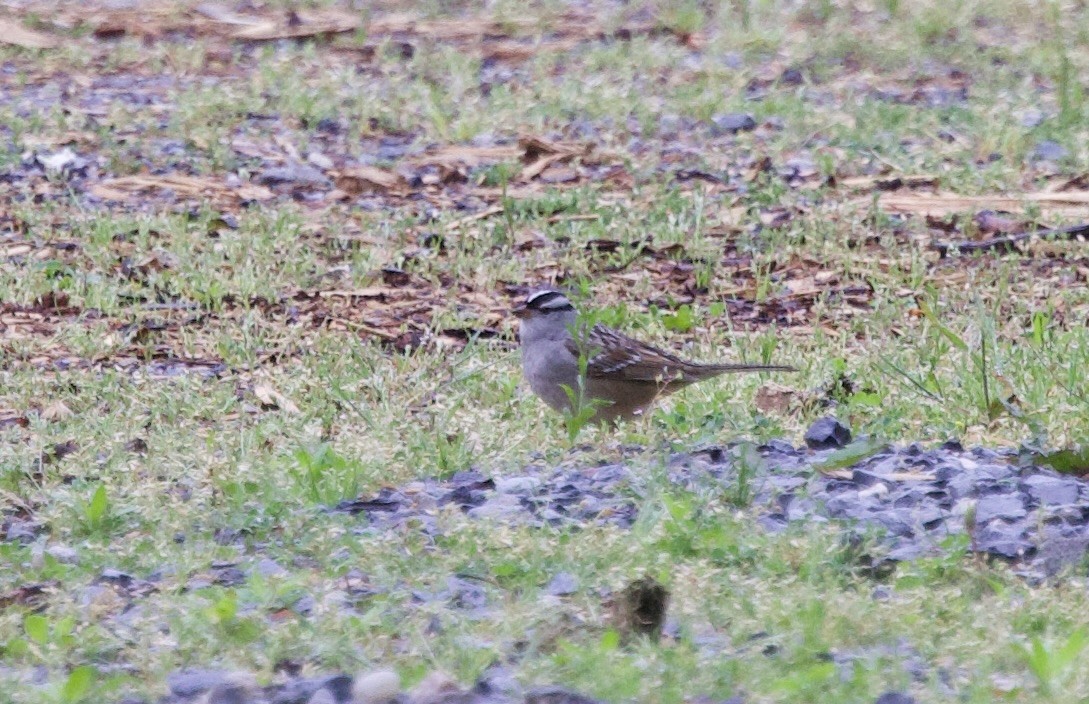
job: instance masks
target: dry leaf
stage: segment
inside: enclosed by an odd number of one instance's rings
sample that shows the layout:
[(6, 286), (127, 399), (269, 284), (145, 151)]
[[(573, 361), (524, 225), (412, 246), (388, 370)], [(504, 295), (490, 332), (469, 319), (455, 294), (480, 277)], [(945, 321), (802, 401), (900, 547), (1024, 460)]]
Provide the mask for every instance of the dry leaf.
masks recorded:
[(556, 154), (548, 154), (542, 156), (522, 169), (519, 175), (519, 180), (525, 181), (529, 181), (538, 176), (558, 160), (564, 158), (564, 155)]
[(337, 10), (327, 10), (322, 12), (306, 13), (292, 13), (283, 21), (266, 21), (250, 26), (244, 26), (232, 33), (232, 38), (252, 41), (261, 41), (296, 38), (351, 32), (362, 27), (362, 20), (360, 15)]
[(772, 382), (768, 382), (757, 389), (754, 399), (754, 404), (760, 412), (765, 413), (787, 414), (797, 405), (798, 392), (791, 388)]
[(55, 421), (65, 419), (74, 415), (74, 412), (61, 401), (57, 400), (50, 403), (41, 411), (41, 418), (48, 421)]
[[(944, 193), (930, 195), (920, 194), (882, 193), (878, 199), (878, 206), (887, 212), (939, 218), (954, 214), (985, 209), (1018, 213), (1023, 211), (1027, 203), (1037, 203), (1042, 211), (1073, 216), (1084, 216), (1085, 208), (1089, 203), (1089, 190), (1053, 193), (1045, 192), (1026, 193), (1012, 196), (966, 196)], [(870, 200), (858, 201), (859, 207), (868, 207)]]
[(453, 168), (460, 164), (471, 167), (486, 163), (496, 163), (504, 161), (511, 161), (521, 158), (525, 152), (521, 147), (513, 146), (486, 146), (448, 145), (414, 159), (408, 162), (417, 166), (438, 165)]
[(253, 389), (254, 395), (261, 404), (263, 408), (270, 409), (279, 409), (289, 413), (296, 414), (300, 413), (299, 408), (288, 398), (269, 384), (262, 382), (255, 385)]
[(218, 178), (189, 176), (178, 174), (161, 176), (139, 175), (107, 179), (91, 186), (89, 190), (94, 195), (105, 200), (123, 201), (139, 199), (147, 192), (157, 190), (170, 191), (182, 197), (197, 199), (227, 198), (233, 200), (264, 200), (274, 197), (273, 192), (262, 186), (247, 184), (235, 189), (228, 186)]
[(316, 292), (318, 296), (324, 298), (342, 297), (347, 298), (376, 298), (391, 297), (396, 295), (396, 290), (388, 288), (374, 287), (369, 288), (348, 290), (329, 290)]
[(13, 426), (26, 427), (29, 425), (29, 420), (20, 412), (13, 409), (8, 409), (0, 408), (0, 429)]
[(579, 174), (573, 167), (562, 165), (552, 165), (539, 174), (539, 180), (545, 183), (553, 184), (574, 182), (579, 180)]
[(401, 176), (391, 171), (371, 166), (357, 166), (337, 172), (329, 172), (337, 188), (351, 195), (382, 190), (396, 192), (406, 190), (407, 185)]
[(835, 184), (844, 188), (862, 190), (882, 190), (889, 191), (901, 188), (916, 188), (937, 185), (939, 176), (926, 174), (918, 175), (886, 174), (878, 176), (861, 176), (836, 179)]
[(809, 276), (806, 277), (788, 280), (782, 283), (788, 291), (785, 297), (802, 297), (819, 295), (824, 289), (817, 284), (815, 277)]
[(35, 49), (52, 49), (58, 45), (58, 41), (55, 37), (39, 32), (25, 28), (20, 22), (7, 18), (0, 18), (0, 43)]

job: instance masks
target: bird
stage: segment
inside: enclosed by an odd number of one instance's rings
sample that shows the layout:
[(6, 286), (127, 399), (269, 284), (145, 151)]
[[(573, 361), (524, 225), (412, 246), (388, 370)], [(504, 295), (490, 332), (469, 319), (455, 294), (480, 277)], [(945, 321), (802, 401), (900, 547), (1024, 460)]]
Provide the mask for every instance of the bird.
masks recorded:
[(589, 420), (599, 424), (610, 424), (640, 416), (658, 399), (690, 385), (725, 373), (748, 372), (797, 371), (794, 367), (783, 365), (733, 364), (711, 364), (688, 361), (668, 352), (625, 335), (602, 324), (583, 325), (573, 304), (561, 291), (549, 288), (533, 292), (512, 312), (520, 321), (519, 336), (524, 376), (533, 392), (550, 407), (562, 413), (577, 413), (583, 408), (594, 409)]

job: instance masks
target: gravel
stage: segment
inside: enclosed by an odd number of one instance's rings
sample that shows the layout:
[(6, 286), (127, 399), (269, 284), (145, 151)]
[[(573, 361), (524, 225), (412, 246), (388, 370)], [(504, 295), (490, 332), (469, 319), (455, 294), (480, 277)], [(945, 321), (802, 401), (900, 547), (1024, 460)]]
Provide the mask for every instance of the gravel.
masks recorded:
[[(868, 446), (865, 438), (845, 448), (851, 431), (833, 417), (819, 420), (806, 435), (807, 446), (796, 447), (779, 440), (760, 445), (735, 443), (665, 456), (665, 473), (673, 487), (706, 496), (746, 498), (761, 529), (776, 533), (798, 523), (839, 523), (849, 539), (865, 538), (873, 553), (863, 556), (878, 575), (880, 566), (947, 552), (958, 543), (980, 554), (1007, 561), (1028, 580), (1036, 581), (1082, 559), (1089, 544), (1089, 482), (1018, 461), (1015, 452), (963, 447), (954, 441), (929, 449), (916, 444), (880, 447), (852, 455), (855, 448)], [(408, 528), (437, 534), (439, 513), (453, 508), (474, 519), (512, 524), (576, 528), (595, 524), (630, 528), (647, 498), (648, 459), (587, 467), (527, 467), (521, 472), (492, 478), (479, 471), (462, 471), (445, 480), (430, 479), (382, 489), (373, 496), (343, 502), (332, 509), (360, 516), (360, 533)], [(247, 673), (191, 669), (170, 674), (162, 704), (372, 704), (383, 702), (490, 704), (595, 704), (596, 700), (558, 686), (523, 691), (509, 672), (492, 667), (469, 690), (436, 672), (410, 692), (400, 692), (397, 674), (390, 671), (296, 679), (260, 688)], [(418, 603), (442, 602), (469, 614), (488, 611), (488, 595), (479, 582), (453, 575), (439, 592), (412, 592)], [(908, 643), (882, 656), (897, 656), (913, 680), (925, 676), (928, 667)], [(551, 576), (543, 592), (554, 597), (576, 593), (580, 587), (576, 576), (561, 571)], [(105, 570), (98, 583), (141, 590), (152, 586), (117, 570)], [(844, 673), (876, 653), (847, 651), (828, 655)], [(876, 700), (881, 704), (907, 704), (915, 700), (904, 692), (888, 691)], [(261, 574), (277, 574), (283, 567), (269, 559), (256, 565)], [(214, 578), (233, 579), (236, 567), (224, 562)], [(875, 586), (873, 599), (889, 599), (887, 587)], [(839, 460), (846, 454), (856, 460), (846, 468)], [(948, 541), (949, 536), (967, 534), (967, 541)]]
[[(680, 489), (737, 497), (740, 480), (746, 481), (757, 524), (774, 533), (796, 522), (841, 522), (853, 533), (874, 537), (883, 551), (877, 559), (890, 562), (940, 555), (949, 548), (948, 536), (969, 532), (970, 550), (1010, 561), (1023, 576), (1037, 581), (1082, 558), (1089, 544), (1089, 483), (1039, 466), (1022, 466), (1014, 452), (980, 448), (964, 449), (954, 441), (929, 449), (916, 444), (886, 447), (844, 468), (820, 471), (850, 441), (850, 430), (833, 417), (818, 420), (806, 435), (807, 448), (776, 441), (756, 446), (736, 444), (671, 455), (666, 462), (669, 480)], [(417, 481), (399, 488), (385, 488), (372, 497), (343, 502), (335, 508), (365, 517), (365, 531), (399, 528), (410, 523), (427, 532), (437, 532), (436, 515), (441, 508), (452, 504), (472, 518), (515, 524), (567, 527), (606, 524), (626, 528), (633, 524), (641, 504), (644, 470), (630, 463), (611, 463), (590, 467), (527, 467), (522, 472), (493, 479), (478, 471), (459, 472), (448, 479)]]

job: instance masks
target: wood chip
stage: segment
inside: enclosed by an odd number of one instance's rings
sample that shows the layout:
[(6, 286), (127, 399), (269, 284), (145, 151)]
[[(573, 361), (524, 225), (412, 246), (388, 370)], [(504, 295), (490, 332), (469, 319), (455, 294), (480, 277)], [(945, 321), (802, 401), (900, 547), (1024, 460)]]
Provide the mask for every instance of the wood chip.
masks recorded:
[(800, 395), (798, 391), (792, 388), (769, 381), (758, 388), (754, 397), (754, 404), (759, 411), (766, 413), (785, 414), (797, 406)]
[[(1085, 206), (1089, 205), (1089, 190), (1076, 191), (1026, 193), (1013, 196), (962, 196), (948, 193), (924, 194), (882, 193), (878, 198), (878, 206), (886, 212), (940, 218), (959, 213), (974, 212), (983, 209), (1012, 212), (1023, 212), (1027, 203), (1036, 203), (1045, 212), (1076, 216), (1085, 216)], [(867, 199), (856, 203), (861, 207), (867, 207), (871, 201)]]
[(288, 398), (269, 384), (262, 382), (255, 385), (253, 389), (253, 393), (263, 407), (271, 409), (279, 409), (292, 414), (296, 414), (300, 413), (299, 408)]
[(234, 190), (220, 179), (207, 177), (188, 176), (180, 174), (172, 174), (162, 176), (138, 175), (107, 179), (90, 186), (89, 191), (95, 196), (103, 199), (122, 202), (138, 199), (149, 191), (171, 191), (182, 197), (196, 199), (228, 198), (234, 200), (267, 200), (274, 196), (272, 191), (262, 186), (247, 183)]
[(360, 15), (336, 10), (328, 10), (322, 12), (290, 14), (287, 19), (280, 21), (268, 20), (252, 26), (244, 26), (231, 33), (232, 38), (249, 41), (263, 41), (309, 37), (352, 32), (362, 27), (362, 19)]
[(316, 292), (318, 296), (324, 298), (344, 297), (345, 298), (380, 298), (390, 296), (395, 296), (397, 293), (395, 289), (376, 287), (348, 290), (329, 290)]
[(53, 421), (62, 420), (73, 416), (74, 412), (60, 400), (49, 403), (41, 412), (41, 418), (48, 421)]
[(446, 230), (454, 230), (466, 224), (491, 217), (504, 212), (504, 206), (493, 206), (474, 214), (454, 220), (447, 224)]
[(15, 20), (8, 18), (0, 18), (0, 43), (33, 49), (52, 49), (58, 47), (58, 39), (50, 35), (25, 28), (22, 24)]
[(339, 190), (351, 195), (357, 195), (363, 193), (378, 191), (403, 192), (407, 193), (407, 185), (402, 177), (396, 173), (388, 170), (370, 166), (358, 166), (338, 171), (331, 171), (330, 175)]

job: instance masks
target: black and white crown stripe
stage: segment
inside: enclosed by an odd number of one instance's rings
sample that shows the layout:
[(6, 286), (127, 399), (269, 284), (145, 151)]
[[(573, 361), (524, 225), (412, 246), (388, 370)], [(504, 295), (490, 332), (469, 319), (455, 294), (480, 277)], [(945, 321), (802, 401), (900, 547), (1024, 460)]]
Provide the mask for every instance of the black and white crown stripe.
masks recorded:
[(528, 297), (525, 304), (526, 308), (548, 312), (574, 310), (573, 306), (566, 296), (558, 291), (552, 290), (545, 290), (534, 293)]

